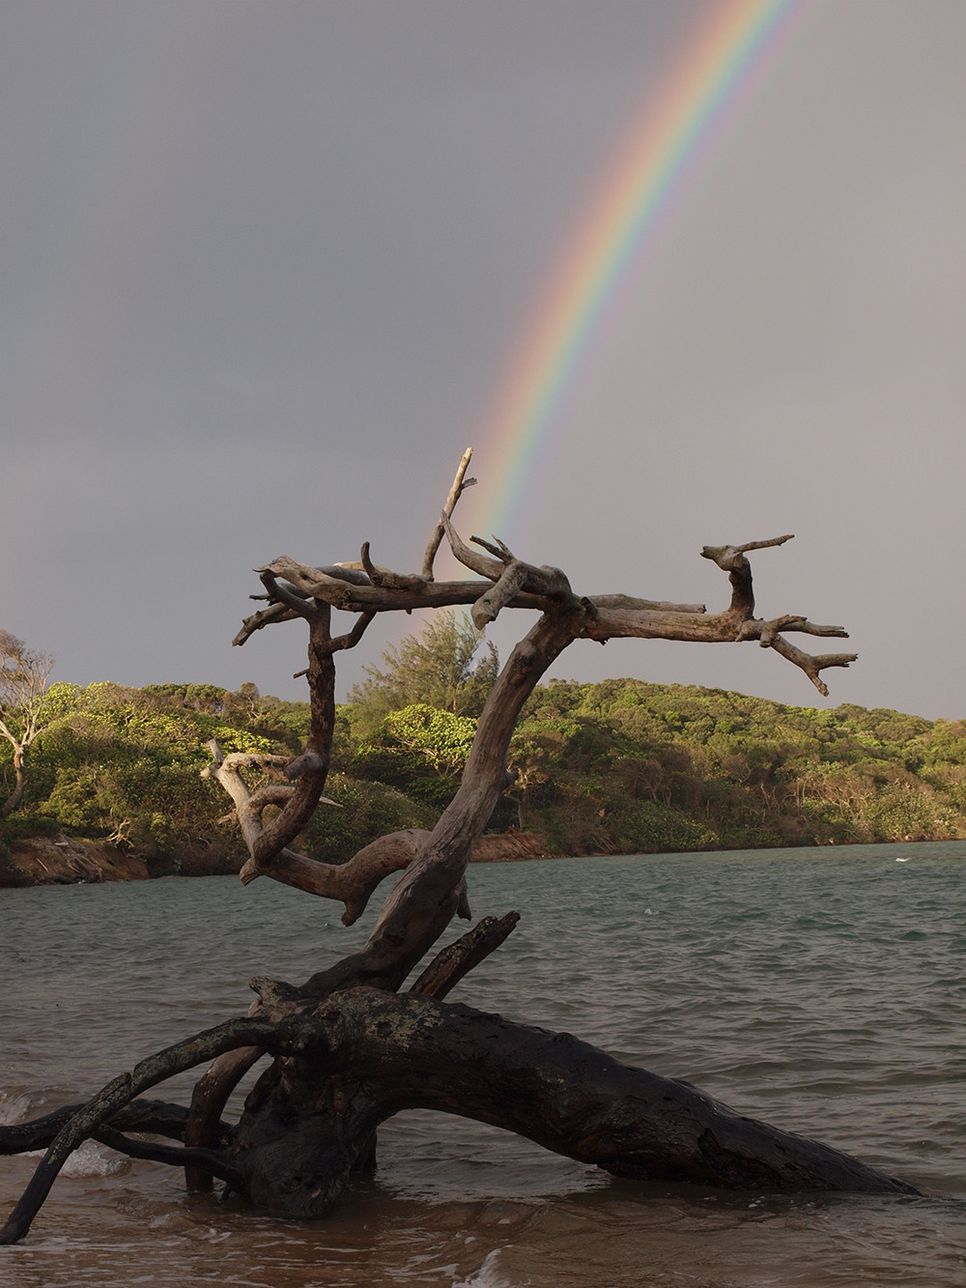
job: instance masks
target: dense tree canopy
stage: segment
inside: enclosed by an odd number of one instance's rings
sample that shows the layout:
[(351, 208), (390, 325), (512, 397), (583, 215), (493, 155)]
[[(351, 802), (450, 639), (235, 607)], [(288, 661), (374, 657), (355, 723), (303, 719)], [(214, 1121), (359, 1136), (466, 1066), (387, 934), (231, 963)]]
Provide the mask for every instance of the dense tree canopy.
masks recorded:
[[(924, 719), (885, 709), (793, 707), (739, 694), (626, 679), (587, 684), (560, 680), (538, 687), (526, 706), (510, 747), (509, 765), (514, 777), (494, 815), (490, 830), (521, 829), (535, 835), (542, 853), (609, 853), (921, 839), (966, 836), (966, 722)], [(252, 685), (233, 692), (212, 684), (166, 684), (135, 690), (104, 683), (84, 688), (54, 683), (45, 694), (46, 734), (36, 747), (21, 809), (6, 825), (8, 836), (55, 829), (75, 835), (114, 839), (160, 860), (163, 871), (190, 855), (219, 866), (243, 859), (244, 847), (216, 789), (198, 776), (207, 761), (204, 743), (216, 737), (227, 751), (294, 752), (308, 724), (308, 705), (259, 695)], [(350, 702), (338, 708), (329, 794), (345, 808), (317, 814), (303, 840), (307, 852), (336, 863), (387, 830), (427, 826), (463, 770), (476, 720), (420, 701), (389, 712), (374, 723)], [(0, 767), (12, 778), (9, 743)]]

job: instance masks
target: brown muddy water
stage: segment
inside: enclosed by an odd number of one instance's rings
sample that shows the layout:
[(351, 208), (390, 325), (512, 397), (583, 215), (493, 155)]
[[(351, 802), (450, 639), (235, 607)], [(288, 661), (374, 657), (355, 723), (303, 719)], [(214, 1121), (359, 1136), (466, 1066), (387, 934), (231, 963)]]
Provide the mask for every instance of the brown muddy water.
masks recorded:
[[(271, 1220), (207, 1197), (186, 1197), (175, 1169), (124, 1160), (90, 1143), (73, 1157), (23, 1245), (0, 1249), (0, 1282), (8, 1288), (215, 1284), (263, 1288), (383, 1285), (495, 1288), (659, 1285), (680, 1288), (858, 1285), (952, 1288), (966, 1283), (966, 842), (918, 845), (570, 860), (473, 867), (469, 876), (475, 915), (519, 909), (524, 918), (504, 947), (463, 982), (453, 999), (579, 1035), (623, 1059), (697, 1084), (746, 1113), (825, 1140), (919, 1186), (924, 1198), (796, 1197), (621, 1182), (489, 1127), (429, 1113), (403, 1114), (380, 1131), (379, 1172), (327, 1221), (302, 1225)], [(86, 1096), (150, 1051), (248, 1008), (250, 974), (300, 979), (360, 943), (373, 917), (346, 931), (336, 908), (263, 880), (244, 890), (233, 878), (171, 879), (154, 882), (0, 891), (0, 1121), (18, 1121)], [(36, 1157), (0, 1158), (0, 1203), (6, 1211), (28, 1179)], [(180, 1077), (153, 1094), (183, 1100), (192, 1080)]]

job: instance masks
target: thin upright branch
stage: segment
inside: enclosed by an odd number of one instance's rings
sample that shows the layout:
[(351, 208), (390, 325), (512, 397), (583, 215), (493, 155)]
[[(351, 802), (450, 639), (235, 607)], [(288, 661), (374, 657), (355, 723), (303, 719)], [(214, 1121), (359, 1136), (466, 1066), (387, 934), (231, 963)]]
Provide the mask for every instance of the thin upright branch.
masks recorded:
[(433, 580), (433, 571), (434, 561), (445, 532), (443, 519), (449, 519), (452, 515), (459, 499), (465, 489), (476, 484), (476, 480), (465, 476), (473, 455), (473, 448), (467, 448), (463, 455), (457, 468), (453, 483), (443, 507), (442, 518), (435, 528), (425, 551), (422, 568), (422, 575), (427, 582)]

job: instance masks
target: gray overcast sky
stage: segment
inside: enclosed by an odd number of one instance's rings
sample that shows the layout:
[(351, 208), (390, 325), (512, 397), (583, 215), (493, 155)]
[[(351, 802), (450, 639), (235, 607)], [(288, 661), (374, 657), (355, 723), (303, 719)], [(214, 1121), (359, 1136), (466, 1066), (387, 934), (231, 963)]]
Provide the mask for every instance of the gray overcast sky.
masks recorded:
[[(229, 644), (257, 584), (249, 569), (284, 551), (311, 563), (353, 558), (367, 538), (379, 563), (414, 568), (463, 446), (477, 447), (466, 523), (504, 493), (495, 446), (477, 437), (514, 345), (618, 143), (710, 7), (701, 0), (315, 0), (0, 0), (0, 492), (0, 625), (57, 656), (57, 677), (77, 682), (255, 681), (263, 691), (299, 697), (303, 642), (298, 624), (260, 633), (241, 651)], [(697, 554), (702, 545), (796, 532), (796, 541), (754, 559), (761, 613), (799, 612), (849, 626), (860, 663), (829, 674), (831, 700), (966, 717), (960, 660), (966, 631), (962, 570), (966, 297), (966, 5), (960, 0), (800, 0), (784, 36), (758, 66), (674, 196), (660, 231), (628, 272), (543, 443), (523, 501), (502, 533), (525, 559), (564, 566), (576, 589), (723, 603), (726, 580)], [(587, 680), (615, 674), (736, 688), (804, 706), (823, 701), (797, 669), (751, 645), (718, 648), (619, 641), (573, 646), (553, 673)], [(342, 690), (411, 622), (376, 624), (345, 668)]]

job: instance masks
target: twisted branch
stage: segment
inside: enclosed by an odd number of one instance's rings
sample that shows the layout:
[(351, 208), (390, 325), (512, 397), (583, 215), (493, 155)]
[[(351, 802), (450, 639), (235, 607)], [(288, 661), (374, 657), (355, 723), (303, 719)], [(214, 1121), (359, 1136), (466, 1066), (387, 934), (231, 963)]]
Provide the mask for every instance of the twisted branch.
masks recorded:
[[(135, 1099), (119, 1110), (110, 1120), (111, 1125), (123, 1131), (135, 1131), (185, 1141), (188, 1128), (189, 1112), (184, 1106), (157, 1100)], [(20, 1123), (0, 1126), (0, 1155), (12, 1155), (48, 1147), (65, 1125), (84, 1108), (84, 1104), (73, 1104), (59, 1109), (36, 1119)], [(221, 1146), (231, 1137), (232, 1127), (221, 1121), (218, 1113), (211, 1123), (209, 1146)]]
[(292, 1025), (276, 1024), (261, 1020), (235, 1019), (195, 1035), (139, 1062), (132, 1071), (116, 1077), (64, 1125), (55, 1138), (0, 1233), (0, 1244), (15, 1243), (24, 1237), (67, 1159), (79, 1146), (115, 1117), (118, 1111), (145, 1090), (222, 1053), (240, 1046), (260, 1045), (271, 1051), (290, 1053), (303, 1049), (306, 1038)]
[(267, 875), (276, 880), (311, 894), (341, 902), (346, 905), (341, 920), (347, 926), (353, 924), (363, 913), (373, 892), (385, 877), (408, 866), (430, 834), (423, 829), (404, 829), (378, 838), (355, 853), (347, 862), (340, 864), (325, 863), (285, 848), (268, 863), (257, 867), (249, 861), (241, 870), (240, 875), (243, 884), (249, 884), (258, 876)]

